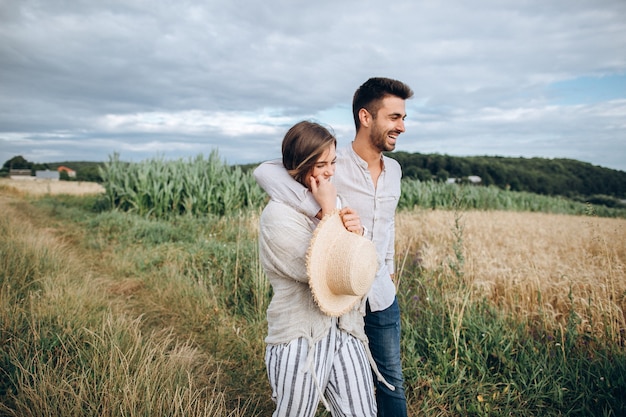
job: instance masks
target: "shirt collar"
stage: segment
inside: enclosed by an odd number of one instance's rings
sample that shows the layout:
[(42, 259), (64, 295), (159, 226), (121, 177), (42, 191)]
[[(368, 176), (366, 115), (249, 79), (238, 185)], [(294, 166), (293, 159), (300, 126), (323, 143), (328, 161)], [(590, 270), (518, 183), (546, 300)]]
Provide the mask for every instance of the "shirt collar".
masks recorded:
[[(350, 146), (347, 148), (349, 148), (349, 152), (352, 158), (357, 164), (359, 166), (364, 169), (368, 169), (368, 165), (366, 161), (363, 159), (354, 151), (353, 146), (353, 142), (351, 142)], [(384, 155), (381, 154), (380, 161), (382, 169), (382, 171), (385, 171)]]

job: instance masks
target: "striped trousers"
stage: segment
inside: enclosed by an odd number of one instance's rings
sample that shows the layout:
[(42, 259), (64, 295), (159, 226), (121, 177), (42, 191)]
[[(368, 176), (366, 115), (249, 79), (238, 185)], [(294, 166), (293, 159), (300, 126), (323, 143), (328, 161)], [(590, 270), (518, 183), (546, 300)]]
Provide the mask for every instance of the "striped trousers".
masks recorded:
[(330, 329), (326, 337), (316, 343), (311, 352), (307, 339), (302, 337), (294, 340), (287, 344), (271, 345), (266, 346), (265, 361), (273, 399), (277, 404), (272, 417), (314, 417), (321, 399), (330, 410), (333, 417), (343, 416), (348, 417), (375, 417), (377, 412), (372, 373), (362, 342), (334, 325)]

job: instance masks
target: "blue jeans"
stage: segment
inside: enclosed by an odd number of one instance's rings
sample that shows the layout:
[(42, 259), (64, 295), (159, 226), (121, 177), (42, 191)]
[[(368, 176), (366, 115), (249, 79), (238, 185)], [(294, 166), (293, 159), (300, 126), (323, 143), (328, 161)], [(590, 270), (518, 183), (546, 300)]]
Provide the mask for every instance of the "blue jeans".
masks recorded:
[(395, 391), (391, 391), (374, 376), (376, 391), (376, 398), (379, 417), (403, 417), (407, 416), (406, 402), (400, 352), (400, 336), (401, 332), (400, 321), (400, 312), (397, 297), (391, 306), (384, 310), (372, 312), (367, 302), (365, 321), (365, 332), (369, 340), (370, 350), (379, 370), (387, 382), (395, 387)]

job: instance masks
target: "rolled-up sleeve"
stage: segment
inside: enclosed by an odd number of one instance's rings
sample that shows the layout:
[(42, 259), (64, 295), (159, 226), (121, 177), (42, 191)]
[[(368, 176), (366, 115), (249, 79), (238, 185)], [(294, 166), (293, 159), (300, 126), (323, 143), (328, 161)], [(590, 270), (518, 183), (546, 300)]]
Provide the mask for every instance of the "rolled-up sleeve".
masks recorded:
[(315, 217), (321, 208), (308, 189), (291, 177), (279, 159), (275, 159), (260, 164), (253, 172), (254, 177), (261, 188), (269, 195), (272, 200), (282, 202), (294, 208), (298, 211), (310, 217)]

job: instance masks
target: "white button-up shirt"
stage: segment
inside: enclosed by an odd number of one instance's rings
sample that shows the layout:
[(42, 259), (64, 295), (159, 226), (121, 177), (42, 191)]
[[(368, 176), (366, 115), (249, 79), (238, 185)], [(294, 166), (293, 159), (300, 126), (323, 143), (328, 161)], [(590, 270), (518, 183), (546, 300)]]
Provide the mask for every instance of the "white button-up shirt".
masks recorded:
[[(353, 208), (358, 214), (365, 229), (365, 236), (375, 244), (380, 268), (368, 295), (368, 299), (372, 312), (387, 309), (394, 301), (396, 292), (391, 276), (394, 272), (395, 214), (401, 191), (401, 168), (396, 160), (383, 156), (383, 169), (375, 185), (368, 169), (367, 163), (354, 152), (351, 146), (337, 150), (337, 162), (335, 175), (332, 179), (344, 205)], [(284, 168), (280, 159), (262, 163), (253, 173), (258, 183), (273, 199), (290, 205), (310, 216), (315, 216), (321, 209), (310, 192), (290, 176)]]

